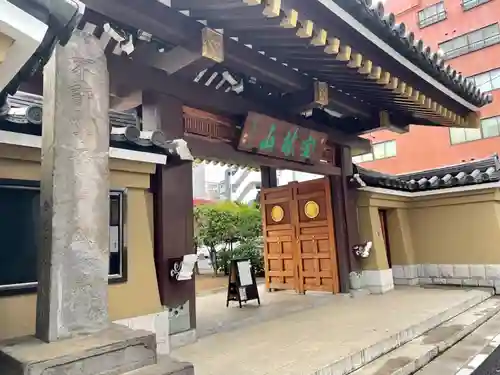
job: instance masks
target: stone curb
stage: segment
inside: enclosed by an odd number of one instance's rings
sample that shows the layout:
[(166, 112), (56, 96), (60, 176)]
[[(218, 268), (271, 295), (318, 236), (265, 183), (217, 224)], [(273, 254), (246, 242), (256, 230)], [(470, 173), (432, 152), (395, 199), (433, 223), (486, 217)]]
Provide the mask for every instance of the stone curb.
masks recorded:
[(410, 375), (421, 369), (442, 353), (470, 334), (483, 324), (492, 318), (496, 314), (499, 312), (499, 307), (495, 310), (487, 313), (470, 324), (466, 326), (461, 330), (447, 339), (436, 344), (425, 353), (399, 369), (386, 375)]
[[(312, 375), (346, 375), (357, 370), (380, 357), (418, 337), (430, 330), (488, 299), (494, 294), (494, 290), (484, 290), (483, 294), (469, 299), (434, 316), (420, 323), (416, 324), (358, 352), (354, 353), (310, 374)], [(440, 352), (436, 349), (436, 354), (433, 358)]]

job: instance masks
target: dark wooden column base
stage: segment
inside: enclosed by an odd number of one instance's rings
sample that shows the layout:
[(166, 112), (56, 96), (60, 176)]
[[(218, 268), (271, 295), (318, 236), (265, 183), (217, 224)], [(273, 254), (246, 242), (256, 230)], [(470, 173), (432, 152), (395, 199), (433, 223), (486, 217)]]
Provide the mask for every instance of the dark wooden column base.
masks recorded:
[(359, 242), (356, 198), (357, 200), (357, 193), (356, 189), (350, 189), (348, 185), (348, 180), (352, 174), (352, 164), (350, 152), (348, 148), (339, 147), (336, 157), (341, 167), (342, 172), (340, 176), (330, 176), (331, 189), (332, 193), (332, 201), (334, 216), (336, 246), (338, 257), (340, 284), (341, 292), (348, 293), (350, 289), (349, 273), (360, 269), (359, 261), (353, 255), (352, 248)]
[(262, 187), (264, 188), (268, 188), (277, 187), (277, 172), (276, 168), (275, 168), (263, 166), (261, 168), (261, 177)]
[[(182, 257), (195, 251), (193, 241), (193, 205), (192, 162), (178, 162), (173, 164), (168, 162), (166, 166), (158, 166), (156, 175), (152, 179), (152, 189), (154, 196), (154, 204), (155, 260), (158, 284), (162, 304), (169, 309), (171, 314), (170, 325), (170, 333), (175, 334), (196, 328), (195, 289), (195, 280), (177, 282), (169, 276), (169, 260)], [(182, 102), (175, 98), (157, 93), (148, 92), (143, 94), (143, 130), (150, 130), (161, 129), (165, 134), (167, 139), (179, 139), (184, 137), (184, 130)]]

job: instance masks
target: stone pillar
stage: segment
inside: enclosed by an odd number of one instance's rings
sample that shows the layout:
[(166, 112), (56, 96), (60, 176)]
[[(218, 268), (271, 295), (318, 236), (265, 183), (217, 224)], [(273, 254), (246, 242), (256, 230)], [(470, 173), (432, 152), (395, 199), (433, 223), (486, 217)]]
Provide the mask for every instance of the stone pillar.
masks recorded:
[(65, 47), (57, 46), (44, 72), (44, 101), (41, 174), (41, 217), (42, 234), (38, 265), (38, 287), (36, 336), (43, 341), (50, 342), (80, 334), (95, 332), (105, 328), (108, 324), (109, 222), (109, 171), (108, 164), (109, 142), (109, 122), (108, 117), (109, 95), (108, 74), (105, 55), (96, 38), (77, 30)]
[(156, 341), (154, 333), (129, 328), (108, 322), (109, 223), (109, 180), (108, 159), (110, 130), (108, 123), (108, 75), (105, 57), (96, 39), (91, 35), (76, 31), (65, 48), (57, 46), (44, 74), (44, 100), (41, 191), (42, 225), (42, 243), (38, 261), (39, 266), (36, 337), (24, 337), (0, 344), (0, 374), (18, 375), (35, 374), (69, 375), (122, 374), (194, 374), (193, 366), (188, 363), (180, 363), (168, 357), (157, 363)]
[[(170, 162), (165, 166), (159, 166), (152, 182), (152, 188), (154, 195), (155, 247), (155, 259), (161, 300), (163, 304), (169, 311), (170, 343), (173, 348), (192, 342), (196, 339), (196, 333), (195, 280), (176, 282), (169, 277), (168, 264), (169, 259), (195, 253), (193, 238), (193, 211), (192, 162), (181, 161)], [(144, 92), (143, 97), (143, 130), (162, 130), (168, 140), (184, 138), (184, 127), (182, 101), (173, 97), (153, 92)]]

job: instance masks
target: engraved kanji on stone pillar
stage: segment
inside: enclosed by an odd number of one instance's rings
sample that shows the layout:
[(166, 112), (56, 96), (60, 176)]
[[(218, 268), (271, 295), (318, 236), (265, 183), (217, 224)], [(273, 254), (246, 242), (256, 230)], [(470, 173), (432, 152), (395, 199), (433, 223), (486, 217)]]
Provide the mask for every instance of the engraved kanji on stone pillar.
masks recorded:
[(38, 288), (36, 334), (39, 339), (50, 342), (80, 334), (95, 332), (106, 327), (108, 323), (109, 215), (109, 122), (108, 118), (109, 100), (109, 86), (106, 59), (98, 40), (94, 36), (77, 30), (65, 47), (57, 46), (51, 59), (44, 70), (44, 87), (41, 180), (41, 247), (38, 256)]

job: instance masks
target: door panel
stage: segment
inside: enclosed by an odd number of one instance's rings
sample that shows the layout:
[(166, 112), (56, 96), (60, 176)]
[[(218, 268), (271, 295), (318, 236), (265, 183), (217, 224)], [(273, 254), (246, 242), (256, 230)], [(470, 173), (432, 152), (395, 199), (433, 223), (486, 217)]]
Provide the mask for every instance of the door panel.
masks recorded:
[(294, 289), (300, 293), (304, 293), (309, 290), (333, 292), (337, 293), (339, 289), (337, 262), (336, 256), (329, 182), (327, 178), (299, 183), (292, 183), (285, 187), (263, 189), (261, 193), (261, 203), (263, 218), (263, 227), (265, 243), (264, 251), (267, 288), (278, 289)]
[(261, 207), (263, 218), (264, 251), (266, 287), (268, 289), (297, 289), (297, 275), (294, 255), (296, 251), (294, 229), (292, 222), (291, 202), (292, 192), (290, 186), (281, 188), (263, 189), (261, 192)]
[(331, 205), (330, 188), (327, 178), (292, 184), (296, 214), (297, 252), (299, 279), (299, 292), (304, 293), (309, 290), (318, 291), (325, 291), (338, 293), (339, 289), (337, 262), (333, 226), (333, 217)]

